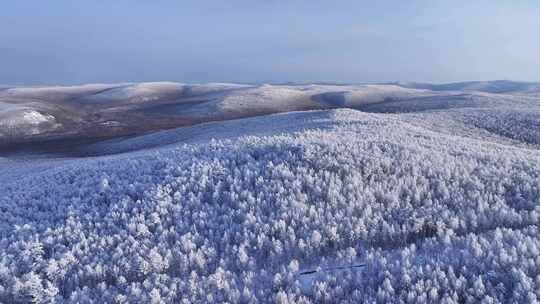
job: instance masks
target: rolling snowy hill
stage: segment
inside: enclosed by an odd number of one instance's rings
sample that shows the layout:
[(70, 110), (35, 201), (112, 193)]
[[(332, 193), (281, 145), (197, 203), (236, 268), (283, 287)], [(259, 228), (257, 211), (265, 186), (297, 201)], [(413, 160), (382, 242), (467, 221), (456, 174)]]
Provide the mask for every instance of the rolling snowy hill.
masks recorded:
[(22, 87), (10, 88), (0, 91), (0, 148), (22, 143), (53, 140), (98, 139), (141, 134), (153, 131), (191, 125), (203, 122), (225, 120), (298, 110), (328, 109), (346, 107), (355, 107), (389, 100), (396, 101), (419, 97), (446, 96), (451, 94), (404, 88), (393, 85), (357, 85), (353, 86), (311, 85), (248, 85), (216, 83), (212, 84), (193, 85), (165, 82), (107, 85), (100, 84), (66, 87)]
[[(30, 141), (29, 149), (6, 148), (0, 158), (0, 303), (56, 302), (81, 303), (185, 303), (325, 303), (398, 303), (528, 303), (540, 297), (540, 99), (535, 94), (456, 91), (448, 92), (405, 88), (395, 85), (255, 85), (154, 83), (146, 84), (94, 85), (68, 88), (17, 88), (0, 91), (0, 131), (6, 142)], [(55, 139), (48, 144), (62, 147), (39, 150), (32, 140)], [(71, 136), (93, 139), (72, 144)], [(106, 139), (96, 139), (101, 131), (106, 132)]]
[(406, 88), (425, 89), (436, 91), (470, 91), (494, 93), (540, 93), (540, 83), (528, 82), (520, 82), (504, 80), (498, 80), (496, 81), (476, 81), (462, 82), (438, 84), (420, 83), (396, 83), (399, 85)]

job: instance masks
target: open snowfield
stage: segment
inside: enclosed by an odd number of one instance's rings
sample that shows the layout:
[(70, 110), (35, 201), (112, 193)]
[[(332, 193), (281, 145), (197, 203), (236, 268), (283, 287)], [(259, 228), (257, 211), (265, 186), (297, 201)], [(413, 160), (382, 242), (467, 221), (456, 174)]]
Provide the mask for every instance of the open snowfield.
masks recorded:
[(536, 303), (540, 298), (540, 88), (534, 84), (495, 82), (442, 85), (410, 84), (346, 85), (264, 85), (155, 83), (33, 88), (7, 88), (0, 90), (0, 223), (0, 303), (482, 303)]

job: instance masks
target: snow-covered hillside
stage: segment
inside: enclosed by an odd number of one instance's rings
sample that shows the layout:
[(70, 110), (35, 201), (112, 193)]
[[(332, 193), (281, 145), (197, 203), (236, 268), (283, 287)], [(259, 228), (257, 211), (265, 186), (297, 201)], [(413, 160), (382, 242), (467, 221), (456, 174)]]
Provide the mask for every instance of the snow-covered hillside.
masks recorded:
[[(10, 88), (0, 91), (0, 139), (0, 147), (19, 143), (51, 140), (98, 139), (141, 134), (153, 131), (191, 125), (211, 121), (218, 121), (299, 110), (328, 109), (346, 107), (358, 108), (364, 105), (389, 101), (400, 101), (413, 98), (456, 95), (453, 93), (444, 93), (405, 88), (394, 85), (250, 85), (219, 83), (201, 84), (185, 84), (170, 82), (148, 83), (98, 84), (66, 87), (53, 86), (49, 87), (20, 87)], [(29, 110), (35, 116), (40, 115), (55, 123), (35, 125), (30, 128), (18, 128), (16, 133), (11, 132), (14, 122), (24, 120), (20, 116), (28, 116)], [(14, 107), (23, 108), (26, 112), (7, 111)]]
[(495, 81), (474, 81), (438, 84), (406, 82), (397, 83), (397, 85), (407, 88), (426, 89), (436, 91), (467, 91), (478, 92), (501, 93), (512, 93), (529, 94), (540, 93), (540, 83), (530, 82), (522, 82), (503, 80), (497, 80)]
[(471, 82), (440, 85), (409, 83), (349, 85), (300, 84), (296, 85), (255, 85), (222, 83), (190, 84), (167, 82), (106, 84), (95, 84), (75, 86), (14, 87), (0, 90), (0, 147), (22, 143), (53, 140), (92, 140), (137, 135), (160, 130), (192, 125), (212, 121), (219, 121), (293, 111), (342, 108), (352, 108), (372, 112), (390, 112), (421, 111), (451, 108), (475, 108), (496, 105), (508, 105), (510, 99), (522, 105), (525, 100), (537, 101), (540, 96), (540, 85), (533, 83), (496, 81), (492, 82)]
[[(216, 121), (140, 135), (80, 143), (62, 142), (63, 148), (50, 153), (12, 150), (0, 153), (0, 303), (10, 303), (486, 303), (534, 303), (540, 296), (540, 99), (532, 95), (453, 92), (448, 94), (389, 85), (343, 86), (304, 85), (292, 86), (258, 86), (219, 84), (195, 86), (161, 83), (92, 88), (95, 103), (119, 123), (118, 109), (144, 109), (143, 113), (155, 113), (139, 106), (147, 104), (174, 105), (179, 116), (188, 111), (192, 117), (211, 111), (231, 114)], [(76, 123), (77, 114), (64, 119), (57, 107), (88, 103), (91, 98), (78, 96), (40, 107), (41, 116), (65, 123)], [(26, 104), (6, 101), (2, 111), (29, 111)], [(49, 123), (35, 116), (26, 123)], [(277, 112), (283, 113), (239, 119), (229, 119)], [(56, 117), (42, 109), (56, 109)], [(164, 98), (175, 98), (175, 103), (165, 103)], [(153, 99), (154, 90), (164, 93)], [(115, 97), (131, 94), (130, 100)]]
[(58, 127), (53, 116), (47, 114), (43, 114), (31, 108), (19, 107), (10, 107), (5, 107), (4, 111), (0, 111), (0, 138), (10, 138), (22, 136), (35, 135), (42, 132), (51, 131)]

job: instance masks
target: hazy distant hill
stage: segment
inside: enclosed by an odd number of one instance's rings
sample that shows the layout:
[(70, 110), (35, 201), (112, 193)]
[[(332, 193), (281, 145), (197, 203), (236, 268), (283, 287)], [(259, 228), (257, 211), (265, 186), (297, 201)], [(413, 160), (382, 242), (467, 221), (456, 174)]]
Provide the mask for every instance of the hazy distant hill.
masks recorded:
[(499, 80), (495, 81), (478, 81), (462, 82), (438, 84), (422, 83), (409, 83), (405, 82), (401, 83), (397, 83), (397, 85), (408, 88), (425, 89), (435, 91), (472, 91), (494, 93), (540, 93), (540, 83), (528, 82), (520, 82), (504, 80)]

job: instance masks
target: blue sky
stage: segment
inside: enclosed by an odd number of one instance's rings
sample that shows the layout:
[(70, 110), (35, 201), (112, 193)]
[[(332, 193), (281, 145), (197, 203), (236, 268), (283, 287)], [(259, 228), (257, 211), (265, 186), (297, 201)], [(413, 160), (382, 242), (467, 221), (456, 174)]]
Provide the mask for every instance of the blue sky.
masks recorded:
[(185, 82), (232, 81), (239, 82), (327, 81), (348, 82), (414, 81), (446, 82), (450, 81), (504, 79), (540, 81), (540, 3), (536, 1), (379, 1), (308, 1), (292, 0), (240, 1), (94, 0), (90, 1), (54, 0), (43, 1), (27, 0), (3, 0), (0, 12), (0, 84), (70, 84), (95, 82), (150, 81), (167, 80)]

